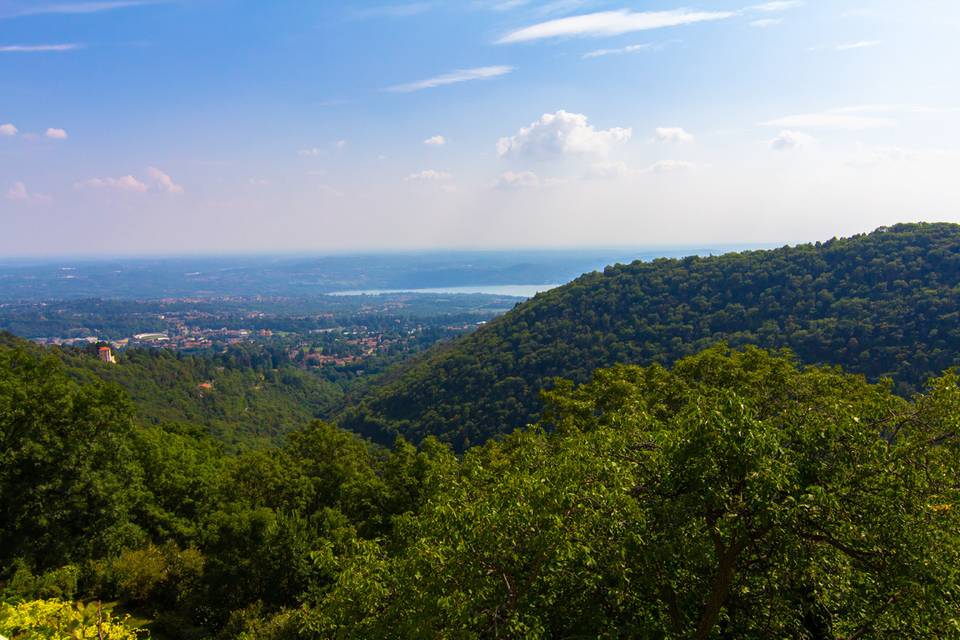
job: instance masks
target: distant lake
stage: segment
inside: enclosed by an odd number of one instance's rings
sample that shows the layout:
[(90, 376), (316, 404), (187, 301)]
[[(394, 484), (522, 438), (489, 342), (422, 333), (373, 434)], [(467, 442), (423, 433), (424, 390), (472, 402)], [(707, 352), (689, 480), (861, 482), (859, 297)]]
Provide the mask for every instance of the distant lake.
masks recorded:
[(421, 294), (486, 294), (530, 298), (541, 292), (560, 286), (560, 284), (516, 284), (514, 285), (486, 285), (428, 288), (390, 289), (377, 289), (344, 291), (332, 292), (328, 294), (336, 296), (383, 295), (408, 293)]

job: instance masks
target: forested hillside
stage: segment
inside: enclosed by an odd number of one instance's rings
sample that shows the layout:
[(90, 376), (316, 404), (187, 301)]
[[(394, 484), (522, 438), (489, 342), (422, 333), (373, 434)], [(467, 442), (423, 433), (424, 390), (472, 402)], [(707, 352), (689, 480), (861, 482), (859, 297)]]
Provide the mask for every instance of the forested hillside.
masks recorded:
[(462, 449), (538, 419), (543, 408), (538, 395), (557, 376), (585, 382), (595, 369), (619, 363), (670, 363), (722, 340), (734, 346), (752, 344), (767, 348), (791, 348), (803, 362), (836, 364), (874, 380), (889, 376), (902, 396), (921, 388), (927, 378), (960, 363), (960, 224), (904, 224), (849, 238), (771, 250), (617, 265), (584, 276), (563, 287), (541, 294), (473, 334), (399, 367), (391, 382), (376, 389), (342, 416), (342, 426), (388, 443), (398, 433), (416, 441), (432, 433)]
[(124, 390), (96, 379), (79, 384), (58, 358), (18, 347), (0, 352), (0, 635), (16, 640), (79, 638), (179, 640), (286, 640), (398, 638), (661, 638), (665, 640), (919, 638), (960, 639), (960, 514), (956, 470), (960, 464), (960, 388), (955, 374), (932, 381), (929, 393), (907, 400), (836, 369), (798, 368), (791, 358), (750, 348), (738, 353), (718, 347), (665, 367), (601, 369), (586, 385), (560, 384), (550, 393), (543, 424), (476, 447), (460, 458), (431, 438), (418, 449), (401, 440), (388, 452), (321, 421), (304, 425), (275, 447), (229, 454), (201, 430), (138, 425)]
[[(190, 356), (159, 349), (129, 349), (117, 355), (118, 365), (108, 364), (97, 359), (96, 348), (55, 348), (49, 351), (66, 365), (66, 372), (77, 381), (88, 382), (96, 379), (117, 384), (125, 390), (133, 401), (136, 420), (143, 425), (185, 424), (201, 428), (229, 447), (264, 444), (318, 417), (329, 417), (343, 397), (341, 386), (285, 363), (280, 355), (255, 346), (236, 346), (225, 353)], [(45, 350), (8, 334), (0, 334), (0, 349), (28, 349), (40, 354)]]

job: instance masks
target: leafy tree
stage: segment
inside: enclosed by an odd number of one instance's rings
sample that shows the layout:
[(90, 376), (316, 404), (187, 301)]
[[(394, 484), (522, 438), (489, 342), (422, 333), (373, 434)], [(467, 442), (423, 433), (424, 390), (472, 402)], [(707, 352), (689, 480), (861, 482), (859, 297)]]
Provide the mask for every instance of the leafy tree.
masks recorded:
[(37, 600), (14, 605), (0, 604), (0, 631), (12, 640), (60, 640), (68, 638), (72, 640), (149, 640), (149, 635), (130, 625), (126, 617), (117, 618), (101, 608), (101, 603), (77, 604), (55, 600)]
[(40, 569), (57, 567), (75, 560), (100, 557), (142, 540), (144, 534), (131, 517), (142, 497), (141, 477), (130, 450), (131, 407), (121, 389), (100, 383), (81, 386), (71, 380), (57, 359), (18, 349), (0, 351), (0, 531), (0, 567), (21, 556)]
[(472, 451), (432, 479), (439, 484), (420, 514), (405, 517), (397, 527), (398, 552), (366, 542), (345, 557), (337, 585), (303, 619), (311, 633), (341, 637), (541, 637), (766, 638), (960, 637), (960, 520), (955, 506), (960, 495), (954, 475), (960, 461), (960, 390), (956, 376), (944, 376), (912, 404), (861, 378), (829, 369), (799, 369), (789, 356), (716, 348), (677, 363), (673, 370), (624, 366), (601, 371), (586, 385), (560, 384), (548, 395), (546, 423), (555, 431), (528, 430)]

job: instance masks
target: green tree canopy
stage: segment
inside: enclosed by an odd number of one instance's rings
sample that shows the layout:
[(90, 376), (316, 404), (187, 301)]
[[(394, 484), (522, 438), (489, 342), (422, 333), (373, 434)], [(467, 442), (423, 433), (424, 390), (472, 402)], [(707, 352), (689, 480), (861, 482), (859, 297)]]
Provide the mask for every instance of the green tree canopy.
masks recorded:
[(310, 630), (339, 637), (539, 637), (768, 638), (960, 637), (960, 526), (956, 472), (960, 458), (960, 392), (956, 375), (944, 376), (913, 404), (859, 377), (823, 368), (799, 369), (790, 357), (751, 349), (739, 352), (716, 348), (678, 362), (674, 368), (625, 366), (599, 371), (587, 385), (561, 384), (547, 395), (546, 425), (556, 432), (532, 429), (474, 450), (434, 474), (436, 489), (420, 514), (406, 517), (398, 527), (399, 554), (366, 544), (347, 562), (336, 587), (305, 617)]
[(618, 364), (670, 364), (724, 340), (734, 346), (756, 345), (767, 349), (790, 348), (805, 363), (837, 364), (875, 380), (890, 377), (899, 395), (910, 396), (930, 378), (960, 363), (960, 224), (904, 224), (849, 238), (778, 249), (615, 265), (539, 295), (471, 334), (404, 364), (342, 415), (341, 425), (389, 444), (398, 432), (415, 443), (432, 434), (462, 450), (540, 419), (543, 407), (538, 393), (558, 376), (583, 384), (594, 370)]
[(82, 386), (70, 379), (58, 359), (22, 349), (0, 350), (0, 530), (0, 566), (19, 556), (39, 567), (56, 567), (76, 559), (101, 557), (143, 540), (143, 531), (133, 522), (132, 514), (142, 498), (141, 474), (131, 451), (132, 408), (124, 392), (115, 386), (96, 382)]

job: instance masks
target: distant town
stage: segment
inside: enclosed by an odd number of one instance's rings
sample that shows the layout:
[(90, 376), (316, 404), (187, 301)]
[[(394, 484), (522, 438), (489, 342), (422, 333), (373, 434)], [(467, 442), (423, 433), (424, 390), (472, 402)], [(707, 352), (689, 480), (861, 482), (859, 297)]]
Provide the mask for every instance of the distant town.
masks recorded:
[(287, 332), (274, 333), (271, 329), (202, 329), (181, 325), (177, 332), (153, 332), (136, 334), (128, 338), (103, 340), (99, 336), (34, 338), (34, 342), (45, 345), (78, 346), (101, 344), (98, 356), (106, 363), (117, 363), (114, 350), (121, 351), (128, 348), (161, 348), (187, 352), (216, 350), (243, 343), (268, 342), (271, 338), (292, 339), (296, 346), (288, 350), (288, 358), (307, 367), (342, 366), (361, 362), (365, 359), (401, 348), (428, 329), (440, 329), (452, 335), (468, 332), (486, 323), (479, 321), (471, 324), (467, 323), (437, 327), (424, 324), (407, 330), (402, 334), (357, 326), (312, 330), (311, 335), (324, 334), (330, 338), (323, 342), (340, 347), (327, 354), (313, 339), (297, 339), (298, 334)]
[(134, 348), (161, 349), (187, 353), (222, 352), (239, 345), (258, 345), (284, 355), (284, 359), (303, 368), (356, 367), (372, 358), (393, 359), (418, 351), (437, 342), (471, 331), (517, 303), (513, 297), (491, 296), (429, 296), (428, 295), (331, 297), (312, 303), (293, 303), (285, 299), (241, 298), (203, 299), (189, 298), (136, 301), (83, 300), (0, 304), (0, 329), (24, 336), (38, 344), (71, 347), (99, 347), (98, 355), (105, 363), (122, 363), (122, 352)]

